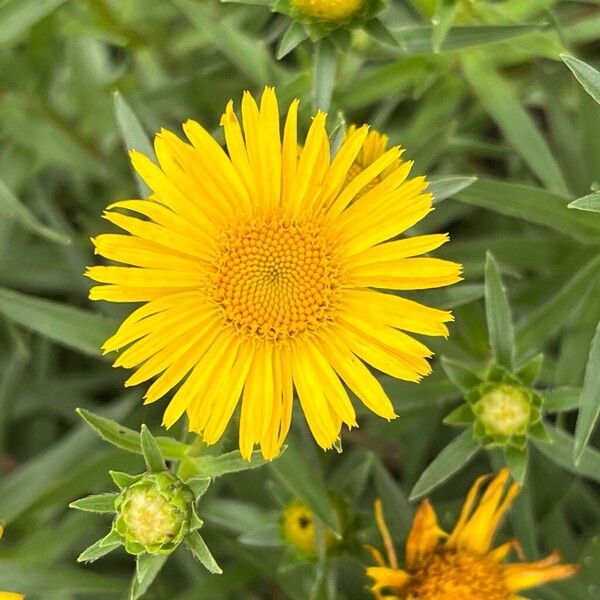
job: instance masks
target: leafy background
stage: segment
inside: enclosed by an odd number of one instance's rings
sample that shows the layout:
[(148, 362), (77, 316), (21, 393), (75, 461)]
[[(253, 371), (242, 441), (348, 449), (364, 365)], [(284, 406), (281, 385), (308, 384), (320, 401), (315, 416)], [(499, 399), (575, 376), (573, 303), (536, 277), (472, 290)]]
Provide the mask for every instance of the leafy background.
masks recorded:
[[(415, 232), (451, 231), (453, 240), (439, 253), (465, 265), (466, 281), (452, 290), (419, 293), (417, 297), (434, 305), (453, 307), (456, 318), (449, 341), (435, 342), (435, 350), (452, 362), (483, 370), (490, 358), (482, 284), (488, 249), (496, 257), (512, 308), (518, 361), (545, 352), (539, 389), (561, 389), (545, 419), (554, 432), (555, 446), (532, 445), (525, 488), (500, 536), (518, 535), (530, 560), (556, 547), (584, 568), (578, 577), (529, 594), (541, 600), (590, 600), (600, 597), (600, 453), (588, 446), (576, 468), (571, 454), (581, 388), (589, 356), (584, 427), (591, 430), (596, 412), (600, 350), (589, 351), (600, 314), (600, 214), (566, 208), (570, 201), (590, 193), (600, 185), (600, 106), (585, 92), (559, 57), (564, 51), (598, 67), (600, 63), (600, 3), (596, 1), (525, 0), (440, 2), (433, 0), (393, 0), (381, 18), (396, 39), (395, 44), (377, 42), (357, 30), (345, 52), (315, 53), (307, 40), (291, 50), (281, 43), (290, 18), (271, 13), (266, 6), (222, 4), (212, 0), (2, 0), (0, 8), (0, 514), (8, 529), (0, 547), (0, 587), (22, 591), (32, 600), (123, 597), (134, 563), (120, 552), (87, 566), (74, 566), (78, 553), (107, 530), (107, 521), (65, 509), (71, 499), (112, 488), (107, 469), (142, 471), (142, 457), (109, 446), (94, 435), (73, 411), (81, 406), (138, 428), (143, 420), (158, 433), (161, 407), (140, 408), (140, 390), (122, 390), (124, 376), (99, 355), (99, 346), (123, 313), (123, 307), (89, 304), (83, 268), (94, 261), (89, 237), (105, 229), (99, 214), (110, 201), (139, 194), (123, 146), (149, 148), (146, 136), (164, 126), (175, 130), (189, 117), (202, 121), (219, 136), (218, 119), (227, 100), (274, 83), (283, 106), (294, 97), (301, 97), (305, 127), (314, 104), (330, 105), (330, 121), (370, 122), (406, 148), (417, 173), (428, 173), (447, 197)], [(459, 402), (461, 394), (436, 360), (433, 374), (417, 387), (382, 378), (401, 417), (389, 425), (362, 413), (360, 429), (344, 434), (342, 454), (317, 452), (299, 417), (284, 457), (269, 465), (219, 478), (199, 504), (205, 538), (226, 574), (214, 576), (198, 567), (184, 550), (174, 553), (146, 597), (160, 599), (366, 599), (363, 565), (370, 560), (360, 547), (366, 541), (380, 545), (370, 511), (374, 497), (382, 497), (393, 535), (401, 547), (414, 507), (410, 491), (430, 462), (458, 433), (441, 421)], [(331, 512), (327, 488), (345, 499), (352, 519), (342, 555), (308, 561), (281, 547), (277, 526), (282, 504), (295, 495), (309, 503), (326, 522)], [(450, 456), (430, 486), (444, 526), (451, 525), (472, 478), (498, 464), (497, 455), (481, 452), (463, 468), (467, 456)], [(204, 452), (210, 455), (236, 448), (233, 430), (220, 446)]]

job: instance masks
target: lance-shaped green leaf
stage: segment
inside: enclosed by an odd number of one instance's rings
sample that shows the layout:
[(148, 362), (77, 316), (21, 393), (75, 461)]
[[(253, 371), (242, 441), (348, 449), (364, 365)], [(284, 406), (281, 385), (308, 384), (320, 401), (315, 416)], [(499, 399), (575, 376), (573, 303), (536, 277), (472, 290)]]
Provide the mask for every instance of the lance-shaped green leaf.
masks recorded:
[(561, 54), (562, 59), (588, 94), (597, 102), (600, 103), (600, 73), (590, 65), (574, 57), (567, 54)]
[(469, 369), (460, 363), (442, 355), (441, 360), (442, 366), (446, 374), (452, 383), (462, 390), (466, 391), (478, 385), (482, 382), (481, 378)]
[(186, 486), (190, 488), (194, 494), (196, 500), (206, 493), (211, 483), (211, 477), (202, 478), (204, 477), (195, 477), (190, 479), (185, 480)]
[(270, 523), (251, 530), (239, 536), (238, 540), (243, 544), (251, 546), (268, 548), (281, 547), (283, 544), (280, 527), (279, 523), (276, 522)]
[(480, 178), (466, 189), (456, 194), (455, 198), (462, 202), (502, 214), (545, 226), (582, 242), (596, 244), (600, 242), (600, 216), (584, 214), (578, 211), (568, 210), (567, 205), (570, 198), (565, 194), (557, 194), (543, 189), (525, 185), (484, 179)]
[(544, 402), (544, 410), (548, 412), (560, 412), (574, 410), (579, 407), (581, 395), (581, 388), (573, 387), (562, 387), (551, 390), (538, 391)]
[(429, 465), (421, 475), (414, 487), (410, 495), (409, 499), (414, 500), (419, 498), (435, 489), (466, 465), (475, 455), (479, 449), (479, 444), (473, 437), (473, 433), (471, 427), (463, 432), (447, 445)]
[(106, 536), (97, 541), (82, 552), (77, 558), (77, 562), (91, 562), (96, 560), (109, 553), (121, 545), (123, 540), (115, 530), (111, 530)]
[(0, 215), (1, 215), (15, 222), (23, 228), (40, 237), (56, 243), (65, 244), (71, 243), (69, 236), (61, 233), (43, 224), (16, 196), (1, 179), (0, 181)]
[(374, 461), (374, 482), (377, 495), (382, 501), (384, 512), (386, 517), (386, 521), (392, 534), (400, 539), (404, 538), (408, 533), (412, 520), (412, 509), (404, 492), (392, 478), (387, 470), (378, 459)]
[(527, 386), (531, 386), (537, 378), (543, 363), (544, 355), (541, 353), (530, 359), (517, 370), (516, 375), (523, 384)]
[(475, 419), (475, 415), (470, 405), (465, 402), (454, 409), (443, 419), (443, 423), (449, 425), (462, 426), (471, 424)]
[(583, 476), (593, 481), (600, 482), (600, 452), (589, 447), (585, 447), (581, 455), (578, 465), (576, 466), (573, 459), (574, 453), (574, 438), (567, 433), (555, 427), (545, 426), (551, 440), (550, 444), (534, 440), (536, 447), (551, 461), (570, 472), (576, 475)]
[(315, 110), (328, 111), (330, 104), (336, 77), (336, 48), (328, 38), (324, 38), (316, 43), (313, 50), (313, 78), (312, 85), (313, 107)]
[(44, 18), (67, 0), (6, 0), (0, 7), (0, 44), (6, 44), (17, 38), (25, 32), (32, 26)]
[(157, 442), (146, 425), (142, 424), (141, 428), (140, 439), (141, 450), (146, 464), (147, 469), (149, 472), (158, 473), (166, 470), (165, 462)]
[(113, 493), (105, 493), (101, 494), (91, 495), (77, 500), (70, 503), (69, 506), (71, 508), (88, 512), (101, 513), (115, 513), (115, 508), (114, 503), (119, 494)]
[(593, 192), (593, 193), (577, 199), (568, 204), (568, 208), (573, 208), (584, 211), (596, 213), (600, 213), (600, 192)]
[(100, 347), (103, 342), (117, 327), (117, 322), (98, 314), (46, 299), (38, 298), (6, 289), (0, 287), (0, 312), (10, 320), (24, 327), (53, 341), (87, 355), (101, 357)]
[(277, 480), (290, 490), (296, 497), (310, 508), (323, 522), (329, 528), (339, 537), (342, 533), (338, 517), (332, 505), (324, 483), (319, 474), (312, 469), (302, 454), (297, 450), (296, 446), (291, 445), (282, 456), (269, 465)]
[[(151, 158), (155, 157), (153, 147), (136, 114), (120, 93), (117, 90), (114, 94), (114, 107), (116, 118), (125, 147), (127, 151), (136, 150)], [(135, 171), (134, 172), (141, 198), (145, 198), (150, 195), (152, 191)]]
[(477, 181), (477, 177), (450, 176), (431, 180), (427, 191), (433, 194), (435, 203), (439, 202), (453, 196), (459, 192), (467, 188)]
[(485, 276), (485, 299), (487, 326), (492, 355), (497, 363), (511, 370), (513, 366), (515, 354), (515, 339), (510, 308), (506, 294), (500, 275), (498, 265), (489, 251), (486, 255)]
[(371, 37), (382, 45), (397, 48), (399, 45), (398, 41), (382, 20), (375, 18), (376, 19), (371, 19), (364, 24), (364, 29)]
[(143, 553), (137, 556), (136, 563), (136, 572), (132, 580), (130, 590), (130, 600), (136, 600), (144, 595), (157, 576), (167, 560), (168, 555)]
[(436, 5), (435, 12), (431, 20), (433, 25), (432, 36), (433, 53), (439, 53), (458, 10), (459, 3), (454, 0), (436, 0)]
[(600, 323), (599, 323), (592, 341), (588, 358), (580, 401), (580, 405), (575, 434), (574, 453), (575, 464), (579, 465), (582, 456), (585, 448), (588, 443), (592, 433), (600, 415)]
[(135, 475), (118, 471), (110, 470), (109, 473), (110, 477), (117, 486), (121, 490), (129, 487), (143, 476), (143, 474)]
[[(122, 449), (142, 455), (141, 441), (139, 433), (118, 423), (95, 414), (88, 410), (79, 408), (75, 410), (91, 428), (99, 434), (101, 438)], [(181, 460), (187, 451), (188, 446), (172, 438), (166, 437), (157, 437), (156, 441), (163, 454), (167, 459), (174, 460)]]
[(475, 53), (468, 53), (463, 58), (462, 66), (466, 78), (486, 110), (502, 131), (505, 137), (517, 151), (529, 167), (548, 188), (561, 193), (567, 193), (567, 188), (563, 175), (544, 138), (529, 115), (514, 95), (508, 84), (500, 74), (495, 70), (494, 66), (480, 55)]
[(291, 21), (287, 29), (281, 38), (277, 48), (276, 56), (279, 61), (283, 58), (307, 38), (308, 34), (304, 25), (296, 21)]
[(525, 479), (528, 462), (528, 456), (527, 445), (522, 449), (516, 448), (513, 446), (507, 446), (505, 449), (506, 460), (512, 477), (518, 485), (522, 485)]
[[(261, 452), (257, 450), (253, 452), (249, 460), (242, 457), (238, 449), (218, 456), (203, 456), (192, 458), (197, 477), (208, 477), (215, 478), (226, 474), (239, 472), (254, 469), (262, 466), (269, 462), (263, 458)], [(286, 451), (285, 445), (280, 452), (280, 456)]]
[(194, 531), (186, 536), (185, 541), (195, 558), (206, 568), (212, 573), (221, 574), (222, 570), (217, 563), (205, 542), (198, 532)]

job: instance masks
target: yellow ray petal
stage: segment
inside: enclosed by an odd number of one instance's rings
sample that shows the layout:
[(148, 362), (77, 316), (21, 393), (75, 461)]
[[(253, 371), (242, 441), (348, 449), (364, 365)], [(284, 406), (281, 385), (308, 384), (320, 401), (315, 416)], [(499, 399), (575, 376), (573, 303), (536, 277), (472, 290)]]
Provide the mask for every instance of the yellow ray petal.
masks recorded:
[(560, 560), (559, 552), (555, 552), (540, 561), (529, 563), (520, 563), (503, 565), (503, 569), (504, 577), (508, 587), (512, 591), (518, 591), (535, 587), (548, 582), (567, 578), (573, 576), (579, 569), (579, 565), (565, 564), (557, 564)]
[(274, 89), (270, 87), (266, 87), (262, 95), (261, 99), (258, 125), (262, 135), (262, 143), (260, 147), (260, 167), (264, 172), (266, 194), (264, 201), (267, 207), (271, 208), (279, 206), (281, 197), (282, 157), (282, 151), (280, 135), (279, 110)]
[(376, 523), (380, 532), (386, 550), (389, 566), (394, 569), (398, 569), (398, 562), (393, 541), (386, 523), (383, 508), (382, 500), (379, 498), (374, 501), (374, 511)]
[(411, 529), (406, 542), (406, 564), (409, 570), (414, 570), (428, 558), (435, 550), (438, 546), (439, 540), (447, 535), (439, 526), (436, 514), (428, 499), (424, 500), (420, 505), (416, 512)]
[(13, 592), (4, 592), (0, 591), (0, 600), (24, 600), (25, 596), (21, 594)]
[(229, 101), (227, 105), (226, 110), (221, 119), (221, 126), (223, 127), (227, 147), (230, 158), (234, 167), (247, 190), (249, 196), (253, 201), (257, 195), (257, 187), (256, 180), (249, 163), (248, 154), (239, 122), (233, 108), (233, 102)]
[(520, 559), (524, 559), (524, 553), (520, 543), (516, 539), (512, 539), (502, 544), (496, 548), (488, 552), (488, 557), (494, 561), (499, 563), (503, 561), (509, 554), (513, 549), (517, 555)]
[(286, 437), (290, 427), (293, 409), (293, 401), (294, 397), (293, 390), (293, 381), (291, 367), (291, 358), (288, 349), (279, 347), (275, 353), (279, 360), (278, 365), (281, 371), (282, 405), (280, 428), (277, 444), (278, 453)]
[(396, 418), (393, 406), (379, 382), (370, 372), (360, 359), (351, 352), (342, 344), (338, 340), (334, 331), (329, 335), (323, 335), (315, 341), (327, 359), (346, 384), (367, 407), (376, 414), (389, 420)]
[(400, 260), (401, 259), (417, 256), (433, 250), (441, 246), (449, 240), (449, 234), (431, 234), (402, 239), (385, 243), (372, 247), (352, 257), (352, 263), (355, 267)]
[(290, 105), (285, 122), (282, 147), (281, 188), (281, 205), (286, 207), (289, 203), (296, 172), (298, 157), (297, 126), (297, 114), (299, 101), (295, 98)]
[(172, 295), (181, 291), (181, 288), (134, 287), (119, 285), (101, 285), (92, 287), (89, 292), (89, 296), (90, 300), (104, 300), (112, 302), (125, 302), (129, 303), (138, 302), (147, 302), (152, 301), (167, 295)]
[(94, 266), (87, 268), (85, 275), (98, 282), (125, 285), (133, 287), (164, 287), (171, 288), (175, 287), (192, 288), (197, 287), (203, 283), (205, 279), (204, 274), (197, 271), (182, 271), (140, 268), (132, 267)]
[[(373, 579), (375, 582), (371, 589), (377, 591), (387, 587), (400, 591), (409, 582), (410, 576), (407, 572), (395, 568), (379, 567), (367, 567), (366, 572), (367, 576)], [(382, 597), (392, 600), (397, 597), (395, 596), (386, 595)]]
[(426, 335), (447, 337), (448, 330), (444, 323), (455, 320), (449, 311), (438, 310), (398, 296), (377, 291), (376, 290), (347, 290), (340, 304), (345, 312), (356, 314), (361, 314), (365, 306), (369, 306), (369, 319), (395, 328)]

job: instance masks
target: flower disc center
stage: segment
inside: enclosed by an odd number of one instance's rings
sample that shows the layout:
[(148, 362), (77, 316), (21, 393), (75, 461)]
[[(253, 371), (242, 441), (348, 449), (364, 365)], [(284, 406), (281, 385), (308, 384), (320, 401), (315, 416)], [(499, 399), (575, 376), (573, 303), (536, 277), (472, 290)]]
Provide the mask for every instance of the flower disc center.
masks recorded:
[(316, 330), (330, 319), (339, 285), (339, 270), (333, 255), (333, 246), (317, 222), (311, 221), (299, 221), (277, 214), (257, 217), (232, 229), (220, 249), (211, 278), (213, 297), (221, 308), (227, 321), (244, 335), (283, 341), (302, 333)]
[(500, 567), (485, 555), (478, 555), (463, 551), (452, 551), (442, 549), (432, 555), (413, 576), (407, 591), (406, 600), (509, 600), (512, 595), (506, 584)]

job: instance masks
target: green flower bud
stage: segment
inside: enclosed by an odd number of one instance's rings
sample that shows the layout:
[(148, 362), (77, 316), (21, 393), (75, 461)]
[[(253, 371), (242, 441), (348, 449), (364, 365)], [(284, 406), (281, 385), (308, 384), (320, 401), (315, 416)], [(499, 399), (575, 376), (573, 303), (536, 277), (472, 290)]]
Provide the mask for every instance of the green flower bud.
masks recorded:
[(528, 427), (532, 410), (531, 395), (528, 389), (512, 385), (501, 385), (485, 393), (473, 406), (474, 413), (490, 435), (501, 435), (509, 437), (516, 435), (524, 435)]
[(146, 552), (153, 554), (167, 554), (174, 550), (189, 532), (194, 514), (194, 493), (174, 475), (168, 472), (146, 474), (121, 492), (115, 502), (117, 514), (113, 527), (124, 538), (126, 551), (134, 555)]

